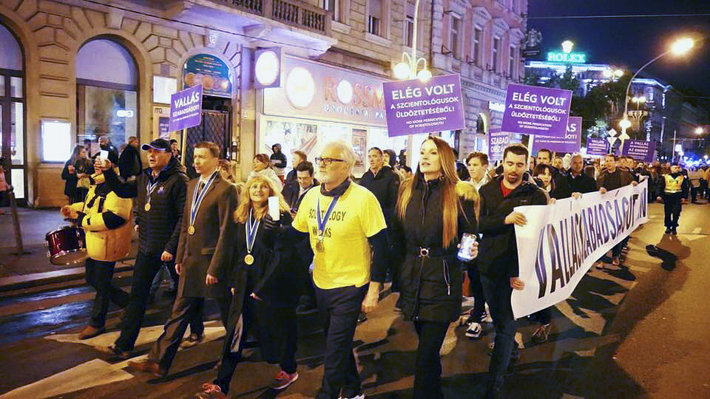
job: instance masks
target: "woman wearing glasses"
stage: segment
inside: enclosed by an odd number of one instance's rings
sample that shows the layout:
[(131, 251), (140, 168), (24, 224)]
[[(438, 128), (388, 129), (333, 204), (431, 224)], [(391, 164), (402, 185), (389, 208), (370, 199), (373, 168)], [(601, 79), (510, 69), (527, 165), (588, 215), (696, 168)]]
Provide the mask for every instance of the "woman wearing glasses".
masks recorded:
[[(203, 392), (197, 396), (205, 398), (226, 398), (232, 376), (240, 360), (244, 339), (248, 329), (254, 328), (260, 342), (262, 356), (267, 362), (280, 365), (280, 369), (271, 385), (272, 389), (284, 389), (298, 378), (295, 356), (297, 343), (296, 305), (307, 277), (307, 268), (311, 260), (296, 251), (307, 246), (305, 240), (297, 235), (289, 235), (285, 227), (290, 225), (292, 221), (288, 206), (281, 195), (277, 192), (271, 179), (258, 176), (249, 179), (241, 193), (239, 205), (235, 213), (237, 228), (237, 239), (235, 243), (236, 267), (232, 285), (233, 295), (222, 358), (215, 382), (203, 384)], [(280, 219), (274, 220), (270, 215), (267, 199), (272, 196), (278, 197)]]
[[(478, 193), (471, 183), (460, 181), (457, 176), (454, 153), (447, 143), (437, 137), (429, 137), (421, 147), (419, 165), (413, 179), (403, 182), (391, 232), (392, 244), (399, 267), (399, 277), (400, 297), (398, 305), (407, 319), (413, 322), (419, 338), (415, 367), (414, 398), (429, 399), (442, 398), (441, 379), (440, 349), (450, 323), (458, 319), (461, 311), (462, 291), (462, 275), (460, 263), (457, 259), (457, 248), (464, 233), (477, 234)], [(465, 254), (467, 258), (473, 258), (478, 253), (475, 245)]]

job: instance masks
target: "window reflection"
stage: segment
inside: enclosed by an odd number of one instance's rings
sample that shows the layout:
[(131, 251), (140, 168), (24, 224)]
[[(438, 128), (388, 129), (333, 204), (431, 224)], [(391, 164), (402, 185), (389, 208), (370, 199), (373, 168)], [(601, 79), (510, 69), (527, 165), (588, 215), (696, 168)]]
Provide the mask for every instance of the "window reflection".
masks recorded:
[(92, 86), (78, 85), (79, 109), (78, 142), (88, 139), (95, 141), (98, 137), (108, 136), (112, 144), (117, 147), (130, 136), (137, 136), (137, 92), (134, 91)]

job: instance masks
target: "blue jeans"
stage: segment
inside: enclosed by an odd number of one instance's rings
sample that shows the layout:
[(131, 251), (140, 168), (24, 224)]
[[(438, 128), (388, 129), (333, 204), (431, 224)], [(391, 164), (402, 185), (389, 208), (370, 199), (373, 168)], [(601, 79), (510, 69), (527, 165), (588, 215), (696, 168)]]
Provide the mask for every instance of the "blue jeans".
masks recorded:
[[(488, 389), (500, 390), (504, 381), (504, 377), (510, 363), (511, 356), (514, 350), (518, 351), (514, 340), (516, 329), (516, 323), (514, 319), (510, 298), (512, 291), (508, 277), (504, 276), (480, 274), (485, 297), (488, 301), (490, 313), (496, 332), (493, 351), (490, 362), (488, 380)], [(490, 270), (499, 270), (504, 269), (506, 265), (494, 265)]]

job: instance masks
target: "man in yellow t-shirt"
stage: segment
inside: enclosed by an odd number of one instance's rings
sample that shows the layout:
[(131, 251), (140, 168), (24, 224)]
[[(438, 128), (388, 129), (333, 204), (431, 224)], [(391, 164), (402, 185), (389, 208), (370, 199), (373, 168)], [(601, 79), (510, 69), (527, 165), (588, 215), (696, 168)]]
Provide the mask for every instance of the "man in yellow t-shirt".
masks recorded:
[(350, 181), (349, 177), (356, 158), (352, 148), (340, 143), (328, 143), (316, 160), (319, 167), (320, 188), (309, 191), (302, 201), (292, 225), (296, 230), (308, 233), (314, 254), (313, 278), (316, 288), (316, 300), (323, 319), (326, 339), (323, 382), (316, 399), (354, 398), (361, 397), (361, 384), (352, 348), (352, 342), (360, 311), (369, 312), (377, 305), (380, 287), (385, 278), (387, 245), (384, 216), (376, 197), (368, 190)]

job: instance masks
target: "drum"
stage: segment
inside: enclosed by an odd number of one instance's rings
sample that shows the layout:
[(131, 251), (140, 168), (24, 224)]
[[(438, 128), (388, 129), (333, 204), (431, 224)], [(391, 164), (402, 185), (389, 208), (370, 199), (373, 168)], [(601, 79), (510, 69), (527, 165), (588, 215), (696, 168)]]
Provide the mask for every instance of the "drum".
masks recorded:
[(82, 228), (70, 226), (66, 226), (50, 232), (46, 234), (46, 239), (48, 247), (48, 255), (52, 264), (57, 265), (67, 265), (80, 262), (88, 258), (85, 243), (85, 234)]

